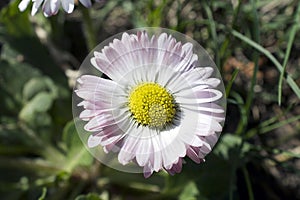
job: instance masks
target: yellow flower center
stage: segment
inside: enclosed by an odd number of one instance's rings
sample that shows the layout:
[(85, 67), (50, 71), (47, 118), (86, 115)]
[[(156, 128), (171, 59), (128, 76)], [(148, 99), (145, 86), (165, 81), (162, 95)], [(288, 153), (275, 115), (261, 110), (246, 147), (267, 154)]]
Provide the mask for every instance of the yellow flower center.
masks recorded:
[(136, 87), (132, 90), (129, 96), (129, 108), (134, 118), (139, 124), (146, 125), (152, 128), (162, 128), (168, 123), (172, 121), (175, 115), (176, 111), (175, 102), (173, 97), (167, 90), (156, 83), (142, 83)]

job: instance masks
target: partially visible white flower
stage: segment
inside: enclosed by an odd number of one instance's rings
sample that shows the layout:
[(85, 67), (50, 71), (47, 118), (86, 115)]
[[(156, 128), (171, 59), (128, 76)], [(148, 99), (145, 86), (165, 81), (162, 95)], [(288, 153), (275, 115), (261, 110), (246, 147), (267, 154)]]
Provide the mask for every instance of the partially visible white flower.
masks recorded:
[[(42, 9), (45, 16), (48, 17), (54, 15), (56, 15), (60, 7), (61, 4), (66, 13), (72, 13), (74, 9), (74, 1), (78, 2), (76, 1), (78, 0), (32, 0), (33, 4), (31, 12), (31, 15), (35, 15), (42, 4)], [(30, 2), (30, 0), (22, 0), (18, 6), (18, 7), (20, 11), (24, 11), (27, 7)], [(82, 4), (86, 7), (91, 7), (92, 3), (91, 0), (79, 0), (81, 4)]]

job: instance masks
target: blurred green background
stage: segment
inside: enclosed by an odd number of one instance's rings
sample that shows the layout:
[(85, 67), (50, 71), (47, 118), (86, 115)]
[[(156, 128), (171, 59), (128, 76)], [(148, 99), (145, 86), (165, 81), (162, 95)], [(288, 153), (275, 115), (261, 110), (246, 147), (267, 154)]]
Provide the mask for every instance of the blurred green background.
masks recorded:
[[(70, 15), (61, 10), (54, 16), (45, 18), (40, 10), (34, 17), (30, 15), (31, 4), (24, 13), (18, 10), (19, 0), (1, 0), (0, 7), (0, 139), (0, 199), (10, 200), (17, 199), (74, 199), (78, 200), (169, 199), (191, 200), (196, 199), (210, 200), (237, 199), (300, 199), (300, 79), (300, 20), (300, 4), (298, 0), (206, 0), (108, 0), (93, 4), (92, 8), (88, 9), (78, 5)], [(203, 164), (197, 165), (187, 159), (181, 174), (170, 176), (163, 172), (157, 173), (145, 180), (142, 174), (129, 174), (116, 171), (103, 165), (91, 157), (79, 139), (72, 119), (72, 90), (79, 66), (91, 49), (108, 37), (131, 28), (158, 26), (175, 30), (188, 35), (201, 44), (210, 54), (219, 68), (225, 83), (228, 100), (226, 120), (224, 130), (217, 145)]]

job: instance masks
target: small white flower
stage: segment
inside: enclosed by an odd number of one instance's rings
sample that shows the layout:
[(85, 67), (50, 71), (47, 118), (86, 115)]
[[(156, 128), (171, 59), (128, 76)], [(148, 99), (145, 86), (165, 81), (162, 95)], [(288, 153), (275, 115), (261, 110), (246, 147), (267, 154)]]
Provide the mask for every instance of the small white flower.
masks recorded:
[[(45, 16), (48, 17), (54, 15), (56, 15), (61, 5), (65, 11), (65, 12), (70, 13), (72, 13), (74, 9), (74, 0), (32, 0), (33, 4), (31, 12), (32, 15), (35, 15), (42, 4), (42, 9)], [(30, 0), (22, 0), (18, 6), (20, 11), (24, 11), (27, 7), (30, 2)], [(91, 7), (92, 3), (91, 0), (78, 0), (86, 7)]]
[(76, 106), (84, 106), (78, 118), (88, 122), (84, 127), (87, 132), (92, 132), (87, 141), (88, 148), (93, 148), (101, 145), (106, 153), (113, 152), (118, 153), (118, 162), (125, 166), (132, 162), (143, 168), (144, 176), (148, 177), (155, 171), (165, 170), (172, 174), (181, 172), (183, 159), (186, 155), (197, 163), (204, 161), (204, 157), (210, 152), (217, 141), (222, 128), (221, 124), (224, 120), (224, 108), (220, 103), (224, 96), (218, 88), (222, 80), (212, 77), (215, 70), (211, 67), (200, 67), (198, 56), (194, 52), (194, 45), (188, 42), (184, 44), (177, 42), (173, 36), (163, 33), (150, 37), (146, 31), (138, 31), (136, 35), (124, 33), (120, 39), (114, 39), (99, 52), (95, 51), (91, 61), (92, 65), (97, 69), (108, 76), (110, 80), (91, 75), (83, 75), (77, 80), (78, 84), (75, 92), (83, 101)]

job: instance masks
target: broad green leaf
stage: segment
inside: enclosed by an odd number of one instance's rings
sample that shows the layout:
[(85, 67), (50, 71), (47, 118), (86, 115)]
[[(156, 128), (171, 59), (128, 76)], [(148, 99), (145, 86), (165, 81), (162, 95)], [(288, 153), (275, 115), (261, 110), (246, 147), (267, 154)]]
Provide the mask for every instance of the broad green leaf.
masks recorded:
[(20, 61), (22, 58), (22, 57), (19, 52), (18, 52), (9, 45), (8, 44), (4, 44), (2, 47), (1, 52), (1, 60), (5, 60), (8, 61), (8, 62), (13, 64), (20, 63)]
[(86, 148), (85, 147), (80, 139), (75, 127), (74, 121), (70, 121), (65, 127), (63, 131), (63, 142), (66, 144), (67, 148), (66, 150), (67, 158), (64, 168), (68, 171), (72, 171), (75, 167), (80, 165), (83, 166), (88, 166), (92, 164), (93, 158)]
[[(163, 194), (169, 196), (184, 195), (188, 193), (194, 193), (194, 196), (186, 197), (186, 199), (204, 199), (217, 200), (228, 199), (229, 193), (230, 190), (234, 190), (235, 186), (235, 172), (238, 167), (242, 165), (245, 161), (243, 157), (246, 153), (250, 151), (251, 146), (247, 143), (243, 143), (241, 138), (237, 136), (229, 134), (222, 136), (219, 142), (212, 152), (206, 157), (206, 161), (200, 164), (197, 164), (188, 159), (184, 159), (188, 162), (183, 167), (183, 173), (171, 177), (170, 176)], [(191, 185), (189, 189), (187, 185)]]
[[(3, 34), (2, 36), (0, 32), (0, 39), (3, 44), (3, 47), (1, 57), (7, 60), (11, 63), (16, 63), (20, 64), (20, 60), (25, 63), (34, 67), (39, 70), (45, 75), (49, 76), (55, 83), (59, 87), (59, 91), (63, 97), (66, 97), (65, 93), (68, 88), (67, 78), (64, 73), (62, 69), (59, 67), (46, 46), (42, 44), (38, 37), (35, 35), (23, 35), (17, 36), (10, 34)], [(32, 73), (28, 70), (29, 71), (23, 71), (23, 75)], [(16, 27), (16, 23), (11, 25)], [(22, 59), (17, 60), (18, 57)]]
[(20, 12), (18, 8), (19, 1), (11, 1), (11, 3), (6, 7), (1, 10), (0, 15), (0, 21), (5, 27), (8, 34), (17, 37), (22, 37), (25, 35), (32, 35), (33, 33), (33, 29), (30, 21), (29, 20), (28, 14), (28, 10), (24, 12)]
[(25, 101), (27, 101), (34, 97), (37, 94), (42, 91), (49, 91), (53, 97), (56, 97), (57, 95), (57, 89), (55, 85), (51, 79), (47, 77), (41, 76), (43, 77), (35, 77), (29, 80), (24, 86), (23, 93), (23, 97)]
[(229, 134), (224, 134), (226, 135), (222, 136), (215, 149), (214, 148), (214, 153), (215, 153), (220, 156), (227, 160), (243, 157), (246, 153), (250, 151), (251, 147), (251, 145), (250, 144), (245, 142), (242, 145), (242, 138), (235, 135)]
[(199, 192), (195, 183), (195, 182), (192, 181), (190, 182), (189, 183), (185, 185), (183, 190), (179, 197), (179, 200), (197, 200), (197, 196), (199, 195)]
[(6, 37), (5, 45), (8, 45), (17, 52), (24, 58), (24, 62), (29, 64), (37, 69), (39, 69), (42, 74), (49, 76), (54, 81), (56, 85), (60, 86), (62, 90), (68, 88), (67, 78), (64, 73), (62, 69), (57, 65), (46, 46), (42, 44), (37, 36), (26, 37), (14, 38), (7, 36)]
[(14, 62), (10, 62), (5, 60), (0, 60), (0, 97), (1, 95), (0, 102), (0, 112), (7, 113), (12, 113), (17, 114), (22, 107), (22, 92), (24, 85), (30, 78), (39, 76), (40, 75), (39, 71), (33, 68), (27, 64)]
[(19, 118), (26, 122), (33, 122), (31, 121), (35, 119), (35, 116), (38, 116), (40, 113), (47, 112), (50, 108), (53, 102), (53, 98), (52, 95), (47, 92), (42, 92), (38, 94), (27, 103), (25, 105), (22, 109), (19, 115)]
[(230, 172), (232, 167), (230, 163), (221, 157), (212, 154), (206, 157), (206, 161), (198, 166), (198, 171), (191, 171), (191, 175), (195, 176), (195, 172), (197, 178), (195, 178), (196, 183), (198, 187), (199, 193), (202, 199), (218, 200), (225, 199), (228, 195), (230, 188), (231, 175)]
[(76, 130), (76, 129), (75, 125), (73, 121), (71, 121), (67, 123), (64, 128), (63, 133), (62, 139), (63, 141), (66, 145), (68, 150), (75, 148), (79, 146), (83, 146), (83, 144), (80, 139)]
[[(182, 194), (182, 192), (186, 192), (184, 191), (189, 189), (184, 187), (194, 181), (195, 185), (191, 187), (197, 186), (197, 199), (221, 200), (225, 200), (228, 196), (230, 188), (231, 174), (230, 175), (231, 167), (231, 163), (219, 156), (212, 153), (206, 157), (206, 162), (199, 164), (197, 164), (190, 160), (186, 159), (187, 163), (183, 167), (183, 172), (174, 176), (170, 176), (166, 186), (165, 193), (168, 196), (176, 197)], [(196, 194), (196, 188), (190, 189)]]
[[(1, 67), (0, 68), (0, 78), (1, 76), (0, 83), (0, 87), (4, 89), (13, 95), (17, 99), (21, 99), (21, 95), (24, 84), (32, 77), (40, 75), (39, 74), (39, 72), (31, 67), (30, 65), (26, 64), (17, 63), (13, 64), (2, 60), (0, 63)], [(26, 73), (23, 72), (26, 71)]]

